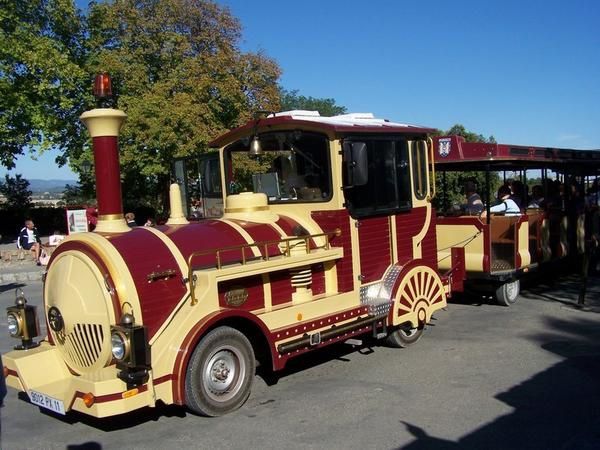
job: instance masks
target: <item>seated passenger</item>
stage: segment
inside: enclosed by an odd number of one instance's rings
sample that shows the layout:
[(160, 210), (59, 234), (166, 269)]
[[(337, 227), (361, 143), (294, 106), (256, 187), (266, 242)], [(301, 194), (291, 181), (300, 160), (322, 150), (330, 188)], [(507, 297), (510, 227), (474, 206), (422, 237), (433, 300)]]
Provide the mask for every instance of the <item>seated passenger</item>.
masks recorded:
[(490, 208), (490, 213), (502, 213), (505, 215), (520, 215), (521, 213), (520, 209), (513, 199), (511, 199), (511, 192), (509, 186), (503, 185), (498, 189), (497, 197), (500, 203)]
[(545, 202), (543, 194), (543, 189), (541, 185), (535, 185), (532, 189), (532, 193), (530, 201), (527, 208), (538, 209), (545, 207)]
[(483, 203), (480, 196), (476, 192), (476, 186), (475, 182), (471, 181), (467, 181), (464, 186), (464, 191), (467, 198), (467, 203), (460, 206), (463, 214), (468, 215), (479, 215), (483, 211), (484, 207)]

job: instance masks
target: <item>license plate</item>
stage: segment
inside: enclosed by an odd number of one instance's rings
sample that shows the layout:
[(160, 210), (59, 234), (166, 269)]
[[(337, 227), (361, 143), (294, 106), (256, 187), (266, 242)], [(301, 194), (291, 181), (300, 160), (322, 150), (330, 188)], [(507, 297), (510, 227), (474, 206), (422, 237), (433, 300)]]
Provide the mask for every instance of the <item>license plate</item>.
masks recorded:
[(54, 398), (42, 393), (33, 390), (29, 390), (29, 395), (30, 401), (34, 404), (60, 414), (65, 415), (64, 403), (60, 400)]

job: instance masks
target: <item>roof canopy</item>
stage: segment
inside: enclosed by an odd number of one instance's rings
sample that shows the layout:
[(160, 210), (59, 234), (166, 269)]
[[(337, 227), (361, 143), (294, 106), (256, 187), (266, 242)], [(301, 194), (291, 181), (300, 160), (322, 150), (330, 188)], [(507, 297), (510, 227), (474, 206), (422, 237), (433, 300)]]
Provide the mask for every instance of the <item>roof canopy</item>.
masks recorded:
[(243, 125), (224, 134), (210, 143), (211, 146), (223, 146), (242, 136), (252, 133), (255, 127), (264, 132), (266, 128), (273, 126), (288, 126), (292, 128), (312, 127), (328, 132), (343, 133), (407, 133), (422, 134), (433, 133), (435, 129), (415, 125), (392, 122), (386, 119), (375, 118), (372, 113), (353, 113), (329, 117), (322, 116), (316, 111), (295, 110), (270, 114), (265, 118), (250, 121)]

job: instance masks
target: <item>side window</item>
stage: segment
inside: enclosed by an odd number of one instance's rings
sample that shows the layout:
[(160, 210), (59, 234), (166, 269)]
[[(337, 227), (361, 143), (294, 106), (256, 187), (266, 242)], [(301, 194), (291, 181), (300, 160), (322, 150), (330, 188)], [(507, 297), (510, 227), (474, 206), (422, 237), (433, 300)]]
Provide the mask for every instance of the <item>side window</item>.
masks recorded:
[(414, 194), (417, 199), (422, 200), (426, 198), (428, 189), (427, 178), (428, 167), (427, 166), (427, 145), (424, 140), (413, 141), (412, 149), (413, 179), (413, 188)]
[(201, 171), (203, 175), (203, 191), (206, 195), (221, 197), (221, 188), (220, 169), (218, 157), (211, 157), (213, 158), (208, 158), (202, 161), (202, 167)]
[(403, 139), (372, 139), (356, 138), (357, 141), (365, 142), (367, 146), (368, 170), (368, 183), (362, 186), (355, 186), (345, 190), (346, 202), (352, 217), (363, 217), (377, 215), (392, 214), (396, 212), (408, 210), (412, 207), (408, 151), (407, 141)]

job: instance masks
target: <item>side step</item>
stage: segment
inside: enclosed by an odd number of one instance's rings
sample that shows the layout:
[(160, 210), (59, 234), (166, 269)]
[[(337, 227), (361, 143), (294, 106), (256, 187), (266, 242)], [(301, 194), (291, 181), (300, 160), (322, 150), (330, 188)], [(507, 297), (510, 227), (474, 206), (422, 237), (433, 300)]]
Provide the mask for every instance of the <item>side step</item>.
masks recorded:
[[(387, 336), (386, 325), (386, 319), (392, 302), (386, 300), (385, 302), (363, 303), (369, 307), (368, 311), (369, 315), (341, 325), (334, 325), (326, 330), (304, 335), (297, 339), (278, 345), (277, 351), (282, 354), (288, 353), (308, 347), (318, 345), (347, 333), (352, 332), (370, 326), (372, 329), (374, 338), (379, 339)], [(351, 345), (362, 345), (362, 340), (356, 339), (349, 339), (345, 342)], [(383, 332), (377, 333), (377, 325), (381, 321), (383, 325)]]

